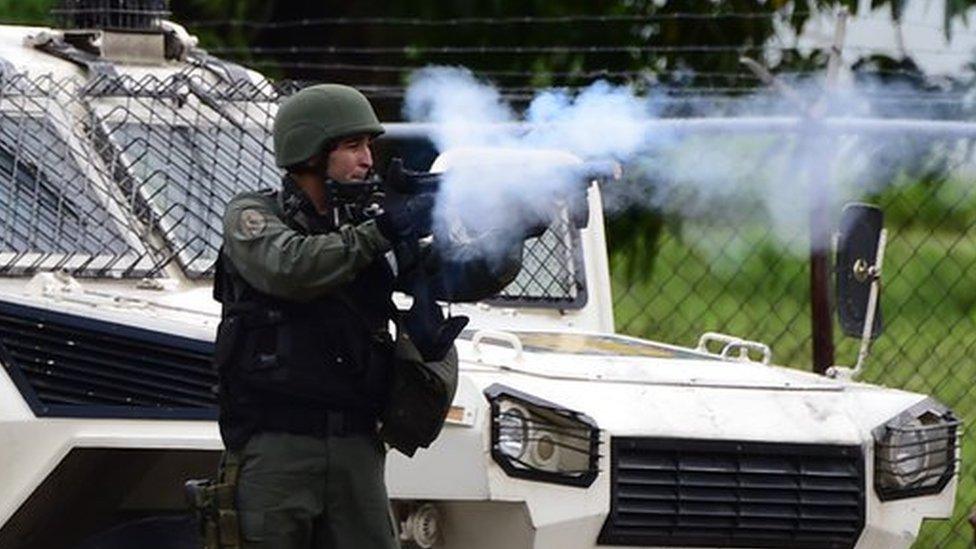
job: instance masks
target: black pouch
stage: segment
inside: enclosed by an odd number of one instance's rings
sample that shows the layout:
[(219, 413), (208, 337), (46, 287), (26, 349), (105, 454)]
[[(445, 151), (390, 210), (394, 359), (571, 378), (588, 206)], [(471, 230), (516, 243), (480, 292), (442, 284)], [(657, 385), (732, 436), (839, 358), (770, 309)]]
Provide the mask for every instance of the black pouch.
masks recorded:
[(222, 319), (218, 326), (213, 357), (213, 365), (216, 371), (223, 372), (234, 360), (236, 353), (234, 352), (240, 348), (241, 322), (238, 317), (229, 316)]
[[(241, 369), (245, 374), (255, 372), (272, 371), (278, 369), (281, 364), (278, 356), (279, 342), (279, 333), (285, 317), (280, 311), (272, 310), (267, 310), (251, 314), (244, 318), (243, 339), (243, 350), (241, 364)], [(272, 374), (259, 374), (263, 375), (274, 375)]]
[[(382, 440), (408, 457), (412, 457), (419, 447), (428, 447), (439, 435), (447, 417), (457, 384), (457, 359), (456, 352), (452, 347), (443, 361), (425, 363), (414, 350), (413, 354), (398, 352), (394, 361), (390, 390), (381, 418), (380, 436)], [(399, 352), (405, 347), (398, 345)]]
[(241, 346), (238, 364), (240, 380), (246, 385), (263, 392), (287, 394), (294, 391), (298, 385), (281, 356), (282, 334), (285, 322), (285, 315), (279, 310), (260, 310), (242, 315), (240, 333)]
[[(397, 325), (397, 338), (395, 342), (390, 341), (389, 334), (374, 334), (385, 342), (376, 346), (376, 360), (384, 361), (376, 364), (376, 371), (388, 376), (387, 393), (378, 397), (382, 400), (380, 437), (383, 441), (407, 456), (411, 458), (419, 447), (428, 447), (441, 432), (455, 394), (458, 378), (457, 352), (452, 344), (442, 360), (425, 362), (419, 351), (402, 330), (399, 312), (390, 301), (389, 306), (390, 319)], [(369, 328), (369, 323), (355, 304), (347, 300), (342, 300), (364, 328)]]

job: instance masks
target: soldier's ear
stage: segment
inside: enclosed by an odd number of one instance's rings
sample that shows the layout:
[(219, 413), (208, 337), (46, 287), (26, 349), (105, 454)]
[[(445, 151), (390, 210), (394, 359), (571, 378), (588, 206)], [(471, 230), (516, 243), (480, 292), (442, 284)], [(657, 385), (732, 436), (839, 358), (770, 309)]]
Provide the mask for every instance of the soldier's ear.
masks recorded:
[(328, 141), (323, 146), (321, 150), (306, 160), (285, 168), (287, 172), (295, 175), (314, 174), (320, 174), (327, 169), (329, 156), (335, 149), (338, 143), (335, 141)]
[(318, 174), (322, 170), (326, 169), (328, 165), (328, 153), (320, 153), (313, 156), (307, 160), (291, 166), (287, 168), (288, 173), (295, 175), (299, 175)]
[(306, 162), (293, 165), (286, 168), (288, 174), (294, 176), (307, 175), (313, 171), (311, 166)]

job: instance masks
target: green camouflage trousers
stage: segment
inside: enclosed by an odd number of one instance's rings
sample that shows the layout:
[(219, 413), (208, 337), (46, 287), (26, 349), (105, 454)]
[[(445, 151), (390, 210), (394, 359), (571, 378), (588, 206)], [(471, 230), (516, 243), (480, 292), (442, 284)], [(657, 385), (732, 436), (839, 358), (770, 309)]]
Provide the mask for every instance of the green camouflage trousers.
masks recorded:
[(324, 438), (283, 433), (261, 433), (252, 437), (240, 453), (240, 470), (236, 499), (243, 549), (310, 549), (395, 549), (399, 547), (391, 521), (388, 498), (384, 481), (385, 449), (375, 434), (357, 434)]

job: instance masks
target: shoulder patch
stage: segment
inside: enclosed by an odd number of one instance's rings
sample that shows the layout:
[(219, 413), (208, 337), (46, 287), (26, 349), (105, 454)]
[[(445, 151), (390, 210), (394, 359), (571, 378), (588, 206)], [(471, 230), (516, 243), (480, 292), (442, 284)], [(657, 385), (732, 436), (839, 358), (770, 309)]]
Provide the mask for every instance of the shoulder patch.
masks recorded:
[(244, 236), (251, 238), (258, 236), (265, 230), (267, 223), (265, 216), (266, 214), (259, 210), (254, 208), (248, 208), (240, 211), (238, 222), (239, 229)]

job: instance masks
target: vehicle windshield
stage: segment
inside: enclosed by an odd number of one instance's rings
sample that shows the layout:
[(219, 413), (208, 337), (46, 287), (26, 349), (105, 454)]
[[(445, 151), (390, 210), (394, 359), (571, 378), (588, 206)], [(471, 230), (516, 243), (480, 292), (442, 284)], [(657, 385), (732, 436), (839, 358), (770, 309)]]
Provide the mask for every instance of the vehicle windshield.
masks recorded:
[(277, 95), (270, 85), (253, 85), (242, 70), (231, 79), (212, 80), (202, 68), (163, 77), (149, 76), (138, 78), (119, 76), (95, 80), (84, 87), (84, 101), (91, 114), (92, 136), (104, 161), (108, 164), (135, 217), (157, 229), (165, 243), (160, 259), (164, 263), (174, 258), (190, 277), (202, 277), (211, 274), (222, 239), (222, 218), (227, 202), (239, 192), (277, 186), (281, 174), (274, 164), (270, 131)]
[(137, 122), (115, 122), (108, 120), (103, 125), (105, 134), (116, 153), (134, 194), (147, 205), (171, 248), (178, 251), (177, 258), (190, 275), (199, 276), (208, 270), (215, 261), (222, 239), (222, 217), (227, 202), (239, 192), (275, 186), (280, 178), (262, 130), (247, 131), (229, 125), (206, 122), (196, 125), (185, 125)]
[(39, 266), (46, 268), (70, 267), (85, 272), (86, 266), (101, 267), (110, 259), (129, 252), (138, 253), (131, 240), (124, 238), (125, 225), (111, 215), (106, 204), (111, 203), (111, 196), (79, 167), (76, 156), (52, 123), (45, 116), (0, 111), (0, 244), (4, 258), (0, 263), (0, 270), (6, 272), (35, 269)]

